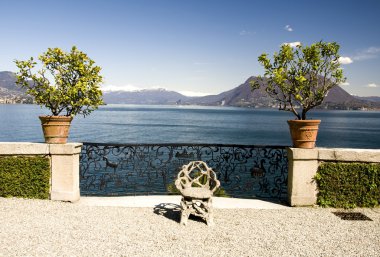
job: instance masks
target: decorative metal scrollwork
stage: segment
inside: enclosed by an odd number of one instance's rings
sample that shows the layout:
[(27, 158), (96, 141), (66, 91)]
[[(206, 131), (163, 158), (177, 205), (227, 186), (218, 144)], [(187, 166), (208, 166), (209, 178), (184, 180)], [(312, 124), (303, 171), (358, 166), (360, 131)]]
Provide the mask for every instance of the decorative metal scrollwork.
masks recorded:
[(143, 144), (139, 145), (127, 144), (114, 144), (84, 143), (80, 160), (80, 179), (81, 195), (133, 195), (168, 194), (167, 186), (173, 183), (177, 174), (183, 165), (193, 161), (200, 160), (205, 162), (216, 172), (221, 183), (221, 187), (232, 197), (251, 198), (266, 198), (287, 199), (287, 174), (288, 164), (285, 146), (257, 146), (235, 145), (161, 144)]

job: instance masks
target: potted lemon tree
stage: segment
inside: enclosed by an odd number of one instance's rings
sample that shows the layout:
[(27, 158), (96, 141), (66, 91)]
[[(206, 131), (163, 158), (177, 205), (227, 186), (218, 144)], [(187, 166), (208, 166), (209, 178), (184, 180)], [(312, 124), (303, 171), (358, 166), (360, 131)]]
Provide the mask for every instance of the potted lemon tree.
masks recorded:
[[(16, 60), (15, 63), (19, 70), (16, 74), (17, 84), (26, 89), (26, 92), (34, 98), (34, 102), (42, 106), (47, 108), (51, 111), (51, 115), (39, 117), (41, 121), (46, 143), (66, 143), (71, 122), (74, 116), (79, 114), (86, 116), (103, 104), (102, 97), (102, 93), (99, 87), (102, 80), (100, 73), (101, 68), (95, 65), (95, 62), (73, 45), (70, 52), (65, 52), (59, 48), (50, 48), (44, 53), (38, 57), (40, 63), (35, 62), (33, 57), (26, 61)], [(38, 64), (40, 69), (36, 70)]]
[(307, 112), (321, 104), (328, 93), (333, 87), (337, 86), (345, 81), (339, 61), (339, 50), (340, 46), (335, 42), (325, 42), (321, 41), (307, 46), (299, 45), (293, 48), (288, 44), (282, 44), (279, 52), (274, 54), (272, 60), (264, 53), (258, 57), (259, 63), (263, 66), (265, 71), (264, 76), (260, 76), (258, 80), (251, 82), (252, 90), (262, 88), (260, 82), (266, 82), (265, 92), (279, 104), (279, 110), (292, 112), (295, 116), (296, 120), (289, 120), (288, 122), (294, 147), (305, 148), (314, 148), (320, 120), (307, 120)]

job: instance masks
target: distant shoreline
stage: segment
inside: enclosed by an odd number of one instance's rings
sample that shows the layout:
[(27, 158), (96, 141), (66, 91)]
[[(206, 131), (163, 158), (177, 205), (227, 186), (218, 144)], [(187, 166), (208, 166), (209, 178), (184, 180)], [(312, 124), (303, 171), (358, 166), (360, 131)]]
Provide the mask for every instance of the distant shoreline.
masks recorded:
[[(108, 106), (112, 105), (125, 106), (163, 106), (161, 107), (168, 106), (175, 106), (188, 107), (186, 106), (193, 107), (218, 107), (222, 108), (227, 107), (237, 108), (256, 109), (268, 109), (275, 110), (279, 108), (277, 107), (263, 106), (245, 106), (223, 105), (211, 105), (189, 104), (180, 104), (182, 105), (174, 104), (139, 104), (133, 103), (129, 104), (125, 103), (107, 103), (103, 105), (100, 106)], [(360, 108), (338, 108), (340, 107), (334, 108), (335, 107), (328, 108), (321, 106), (323, 107), (316, 107), (314, 110), (338, 111), (361, 111), (365, 112), (370, 111), (380, 111), (380, 108), (368, 108), (364, 107)], [(29, 103), (1, 103), (0, 101), (0, 105), (33, 105), (38, 106), (37, 104)]]

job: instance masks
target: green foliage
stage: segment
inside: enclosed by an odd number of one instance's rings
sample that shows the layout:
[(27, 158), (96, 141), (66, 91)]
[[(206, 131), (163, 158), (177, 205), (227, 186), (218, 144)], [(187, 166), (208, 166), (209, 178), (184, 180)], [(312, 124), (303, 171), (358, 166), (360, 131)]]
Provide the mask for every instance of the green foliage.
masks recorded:
[(172, 183), (167, 185), (167, 192), (171, 193), (169, 194), (179, 195), (180, 193), (180, 192), (176, 187), (174, 183), (174, 182)]
[(220, 197), (230, 197), (230, 195), (226, 192), (224, 188), (220, 187), (214, 192), (214, 194), (215, 196)]
[[(179, 195), (180, 193), (180, 192), (176, 187), (174, 183), (172, 183), (167, 186), (167, 190), (170, 194)], [(219, 187), (214, 193), (213, 195), (219, 197), (230, 197), (226, 191), (221, 187)]]
[[(268, 87), (265, 90), (267, 94), (278, 102), (281, 110), (292, 112), (299, 120), (306, 120), (306, 113), (311, 109), (322, 104), (323, 101), (329, 90), (345, 81), (342, 70), (340, 67), (339, 59), (340, 55), (338, 54), (340, 46), (335, 42), (327, 43), (321, 41), (306, 47), (301, 45), (293, 48), (288, 44), (283, 44), (279, 52), (274, 54), (272, 62), (266, 53), (264, 53), (258, 57), (258, 61), (262, 64), (265, 70), (264, 76), (267, 80)], [(251, 84), (253, 90), (260, 88), (259, 81), (253, 81)], [(300, 106), (302, 113), (295, 107)]]
[(380, 201), (380, 164), (350, 163), (340, 163), (326, 162), (326, 163), (321, 164), (315, 177), (319, 191), (317, 202), (320, 205), (324, 207), (350, 208), (361, 207), (373, 207), (379, 205)]
[(67, 53), (58, 48), (50, 48), (38, 58), (42, 66), (41, 70), (35, 71), (36, 63), (33, 58), (25, 61), (16, 60), (15, 63), (19, 70), (16, 74), (17, 80), (17, 84), (26, 89), (27, 93), (34, 97), (36, 103), (51, 110), (52, 114), (56, 116), (65, 111), (67, 116), (74, 116), (78, 114), (85, 116), (89, 114), (100, 105), (103, 104), (101, 91), (99, 85), (102, 81), (102, 76), (99, 75), (101, 68), (95, 65), (94, 61), (85, 54), (73, 46), (70, 52)]
[(50, 178), (50, 162), (48, 158), (42, 157), (0, 157), (0, 197), (17, 197), (28, 198), (47, 199), (49, 198)]

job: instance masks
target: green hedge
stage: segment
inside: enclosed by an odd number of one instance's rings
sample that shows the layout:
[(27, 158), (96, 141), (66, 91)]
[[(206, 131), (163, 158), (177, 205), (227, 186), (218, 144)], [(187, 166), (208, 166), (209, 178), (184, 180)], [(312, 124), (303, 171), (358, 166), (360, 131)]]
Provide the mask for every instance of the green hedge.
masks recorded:
[(47, 199), (49, 198), (50, 176), (50, 163), (49, 158), (45, 157), (0, 157), (0, 197), (17, 197), (28, 198)]
[(380, 164), (356, 163), (341, 163), (327, 162), (321, 164), (315, 178), (319, 191), (317, 202), (320, 205), (324, 207), (348, 208), (363, 207), (371, 207), (378, 206), (380, 202)]

